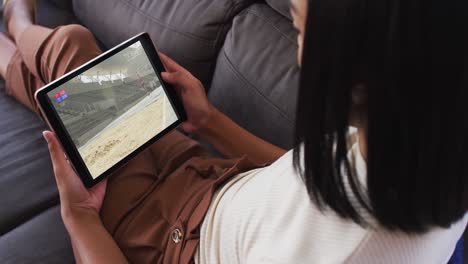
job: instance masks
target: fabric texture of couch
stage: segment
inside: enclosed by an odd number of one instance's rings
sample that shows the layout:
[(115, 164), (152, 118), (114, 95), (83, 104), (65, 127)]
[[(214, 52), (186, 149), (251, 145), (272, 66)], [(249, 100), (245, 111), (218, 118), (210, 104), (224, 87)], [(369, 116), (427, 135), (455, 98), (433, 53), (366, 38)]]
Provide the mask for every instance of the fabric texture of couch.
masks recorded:
[(287, 149), (292, 146), (295, 106), (298, 83), (297, 51), (296, 36), (290, 20), (285, 18), (265, 4), (254, 4), (244, 10), (235, 17), (230, 31), (218, 56), (215, 72), (209, 94), (210, 101), (219, 109), (245, 128), (266, 140)]
[[(41, 137), (41, 133), (46, 127), (36, 115), (5, 94), (3, 80), (0, 84), (0, 225), (0, 263), (72, 263), (73, 259), (69, 239), (60, 217), (60, 210), (57, 190), (55, 186), (51, 165), (46, 144)], [(49, 27), (78, 22), (71, 9), (71, 1), (53, 1), (38, 1), (38, 20), (44, 25)]]
[[(223, 43), (225, 34), (229, 30), (231, 22), (234, 16), (249, 4), (250, 0), (204, 0), (198, 1), (192, 0), (150, 1), (102, 0), (98, 3), (92, 0), (74, 1), (74, 8), (79, 19), (87, 27), (108, 47), (116, 45), (132, 36), (144, 31), (149, 33), (158, 48), (188, 68), (192, 69), (194, 74), (208, 87), (215, 65), (215, 60), (220, 47)], [(105, 15), (100, 14), (106, 10), (113, 10)]]

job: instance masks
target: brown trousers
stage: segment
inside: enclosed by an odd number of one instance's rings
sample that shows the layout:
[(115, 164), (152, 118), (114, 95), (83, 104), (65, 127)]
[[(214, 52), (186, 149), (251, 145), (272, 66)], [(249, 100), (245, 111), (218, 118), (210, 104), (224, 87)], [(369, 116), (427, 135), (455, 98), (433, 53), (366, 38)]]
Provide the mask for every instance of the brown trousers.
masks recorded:
[[(199, 144), (178, 132), (174, 131), (158, 141), (128, 163), (109, 178), (107, 191), (101, 212), (102, 221), (131, 263), (191, 263), (199, 240), (199, 227), (202, 222), (216, 188), (238, 173), (258, 167), (245, 158), (226, 160), (211, 158)], [(6, 79), (6, 92), (40, 116), (38, 108), (33, 96), (37, 89), (92, 59), (101, 53), (92, 34), (84, 27), (77, 25), (68, 25), (53, 30), (39, 26), (32, 26), (25, 31), (17, 45), (17, 50), (8, 67)]]

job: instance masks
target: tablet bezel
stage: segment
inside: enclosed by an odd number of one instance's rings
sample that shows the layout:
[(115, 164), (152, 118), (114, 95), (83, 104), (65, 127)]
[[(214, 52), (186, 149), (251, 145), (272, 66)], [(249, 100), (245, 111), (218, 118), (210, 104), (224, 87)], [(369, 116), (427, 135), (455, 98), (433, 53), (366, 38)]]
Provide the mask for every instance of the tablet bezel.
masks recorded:
[[(175, 128), (187, 119), (183, 105), (178, 96), (175, 89), (161, 78), (161, 72), (165, 72), (165, 68), (158, 55), (158, 53), (150, 37), (147, 33), (142, 33), (107, 51), (85, 64), (43, 87), (34, 93), (40, 109), (47, 120), (48, 125), (56, 134), (70, 163), (79, 177), (80, 177), (84, 185), (88, 188), (92, 187), (115, 172), (126, 163), (152, 144)], [(55, 110), (47, 93), (59, 87), (84, 72), (109, 58), (135, 43), (140, 41), (148, 58), (152, 65), (155, 72), (160, 80), (161, 85), (165, 92), (177, 116), (178, 120), (174, 123), (156, 135), (144, 144), (125, 157), (96, 178), (93, 178), (79, 152), (59, 116)]]

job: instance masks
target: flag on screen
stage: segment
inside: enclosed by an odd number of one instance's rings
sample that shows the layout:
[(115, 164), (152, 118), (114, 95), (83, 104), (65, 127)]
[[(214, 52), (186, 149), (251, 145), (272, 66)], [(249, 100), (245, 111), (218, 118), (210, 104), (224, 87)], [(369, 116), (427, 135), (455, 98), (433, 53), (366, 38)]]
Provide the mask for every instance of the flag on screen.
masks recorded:
[(62, 90), (58, 92), (59, 93), (54, 94), (54, 98), (57, 103), (59, 103), (68, 98), (69, 95), (68, 94), (66, 90)]

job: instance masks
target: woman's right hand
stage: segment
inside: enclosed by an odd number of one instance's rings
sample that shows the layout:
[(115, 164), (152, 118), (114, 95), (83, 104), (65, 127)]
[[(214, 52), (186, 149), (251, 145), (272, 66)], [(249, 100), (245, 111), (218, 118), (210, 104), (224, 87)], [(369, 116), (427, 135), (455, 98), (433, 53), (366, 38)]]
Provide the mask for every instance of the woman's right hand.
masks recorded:
[(68, 229), (74, 223), (85, 217), (89, 216), (98, 218), (102, 205), (106, 190), (107, 180), (103, 180), (91, 189), (87, 189), (83, 184), (69, 163), (54, 132), (44, 131), (43, 135), (47, 142), (52, 162), (55, 177), (59, 193), (60, 199), (62, 217), (65, 225)]
[(214, 107), (209, 102), (206, 95), (205, 90), (201, 82), (196, 78), (187, 70), (165, 55), (159, 52), (162, 61), (167, 71), (162, 73), (162, 77), (164, 81), (174, 86), (182, 102), (187, 113), (187, 121), (182, 124), (181, 127), (185, 132), (196, 135), (202, 129), (206, 126), (215, 111)]

